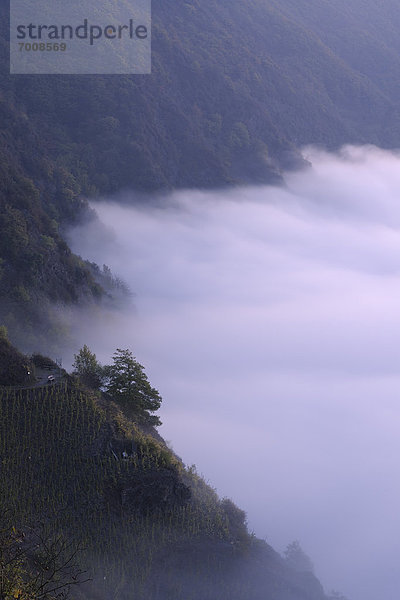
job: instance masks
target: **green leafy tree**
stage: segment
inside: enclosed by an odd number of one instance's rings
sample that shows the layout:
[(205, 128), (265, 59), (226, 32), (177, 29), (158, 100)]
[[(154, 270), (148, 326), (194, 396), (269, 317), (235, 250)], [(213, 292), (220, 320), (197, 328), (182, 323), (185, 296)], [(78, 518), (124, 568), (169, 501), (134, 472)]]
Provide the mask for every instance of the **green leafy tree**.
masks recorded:
[(101, 386), (103, 379), (103, 369), (99, 362), (98, 362), (95, 354), (91, 352), (87, 345), (84, 345), (77, 354), (74, 355), (74, 364), (73, 362), (74, 373), (79, 376), (83, 383), (93, 388), (97, 389)]
[(106, 368), (108, 377), (107, 392), (120, 404), (127, 414), (140, 423), (155, 426), (162, 425), (158, 416), (149, 414), (159, 410), (162, 399), (158, 391), (150, 385), (143, 366), (139, 364), (129, 349), (117, 349), (113, 357), (113, 365)]

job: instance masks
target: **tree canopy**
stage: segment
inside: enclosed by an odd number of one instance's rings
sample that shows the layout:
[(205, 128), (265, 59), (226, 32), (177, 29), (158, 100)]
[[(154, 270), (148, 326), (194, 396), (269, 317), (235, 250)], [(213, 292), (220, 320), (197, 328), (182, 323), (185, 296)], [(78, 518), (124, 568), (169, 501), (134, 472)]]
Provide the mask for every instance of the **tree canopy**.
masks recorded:
[(87, 345), (84, 345), (77, 354), (74, 355), (74, 360), (73, 367), (75, 370), (75, 374), (88, 386), (98, 389), (101, 385), (103, 377), (103, 370), (94, 353), (91, 352)]
[(105, 368), (108, 381), (106, 387), (106, 391), (123, 407), (126, 412), (140, 423), (150, 425), (157, 426), (161, 424), (159, 417), (151, 414), (158, 410), (160, 407), (162, 399), (158, 391), (152, 387), (144, 371), (144, 367), (138, 362), (129, 349), (117, 349), (113, 356), (113, 364)]

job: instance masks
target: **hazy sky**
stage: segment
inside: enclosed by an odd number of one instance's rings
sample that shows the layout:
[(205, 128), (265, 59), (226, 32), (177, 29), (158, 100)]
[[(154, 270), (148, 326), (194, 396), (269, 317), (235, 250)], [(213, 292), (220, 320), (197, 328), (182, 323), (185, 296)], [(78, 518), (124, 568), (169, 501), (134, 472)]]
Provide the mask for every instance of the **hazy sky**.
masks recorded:
[(345, 148), (340, 155), (330, 155), (310, 149), (305, 151), (314, 168), (286, 176), (287, 188), (256, 187), (225, 191), (182, 191), (151, 205), (136, 207), (109, 201), (94, 204), (103, 225), (95, 224), (71, 232), (72, 247), (84, 257), (109, 266), (127, 281), (135, 294), (134, 307), (122, 315), (104, 314), (101, 320), (80, 322), (80, 343), (88, 343), (102, 361), (108, 361), (115, 347), (130, 347), (145, 366), (151, 381), (164, 396), (161, 433), (188, 464), (194, 463), (212, 485), (247, 511), (250, 527), (279, 551), (296, 538), (311, 557), (326, 589), (339, 589), (353, 600), (397, 600), (400, 587), (400, 467), (400, 156), (370, 148)]

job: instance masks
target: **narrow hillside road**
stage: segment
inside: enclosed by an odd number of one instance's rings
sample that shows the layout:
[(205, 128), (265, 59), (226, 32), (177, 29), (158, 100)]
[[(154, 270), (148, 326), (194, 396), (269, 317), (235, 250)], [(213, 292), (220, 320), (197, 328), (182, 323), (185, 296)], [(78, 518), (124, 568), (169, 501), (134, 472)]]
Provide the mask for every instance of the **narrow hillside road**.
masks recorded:
[(36, 381), (29, 386), (23, 386), (26, 387), (36, 388), (50, 385), (54, 385), (58, 383), (62, 378), (59, 367), (53, 367), (45, 369), (36, 368)]

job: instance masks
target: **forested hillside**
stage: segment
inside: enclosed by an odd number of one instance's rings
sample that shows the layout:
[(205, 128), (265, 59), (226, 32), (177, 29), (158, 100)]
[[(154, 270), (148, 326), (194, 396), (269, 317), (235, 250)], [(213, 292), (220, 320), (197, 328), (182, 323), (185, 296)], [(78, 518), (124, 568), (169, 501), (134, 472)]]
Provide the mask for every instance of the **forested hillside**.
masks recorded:
[(9, 76), (8, 4), (1, 4), (0, 145), (0, 318), (7, 324), (13, 339), (28, 348), (42, 343), (37, 336), (38, 324), (50, 339), (63, 336), (55, 305), (98, 301), (102, 295), (100, 274), (72, 255), (62, 237), (62, 226), (86, 213), (85, 198), (127, 189), (145, 192), (169, 188), (216, 186), (251, 181), (278, 181), (282, 167), (299, 163), (298, 148), (307, 143), (318, 143), (332, 148), (346, 142), (369, 142), (392, 147), (398, 144), (400, 116), (397, 77), (399, 64), (398, 15), (393, 0), (345, 3), (257, 0), (223, 2), (214, 0), (167, 1), (153, 0), (153, 74), (137, 76)]

